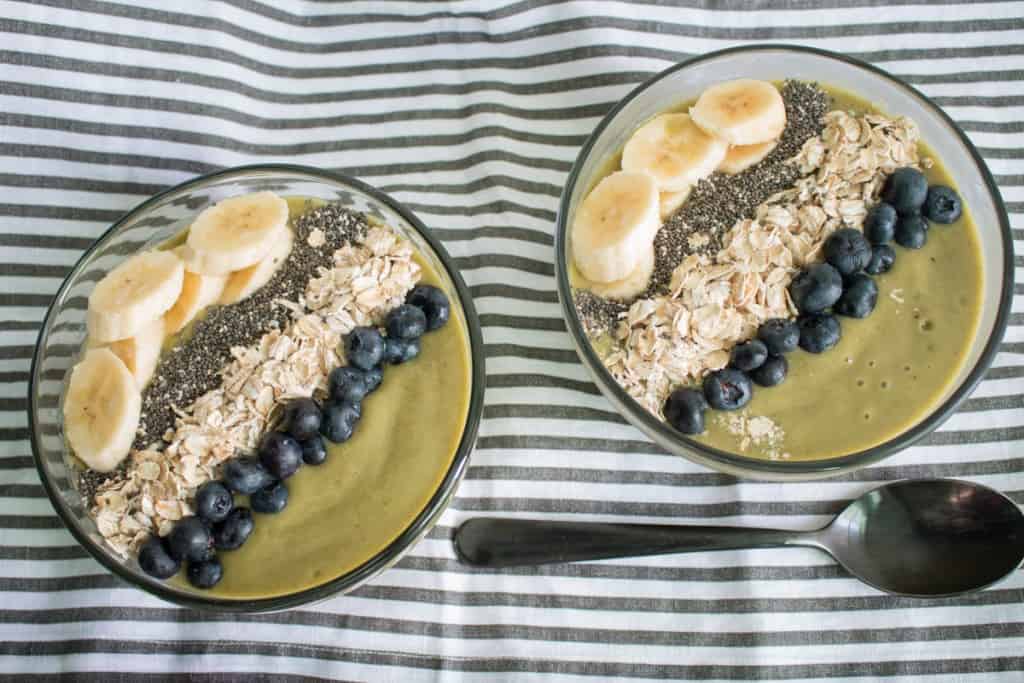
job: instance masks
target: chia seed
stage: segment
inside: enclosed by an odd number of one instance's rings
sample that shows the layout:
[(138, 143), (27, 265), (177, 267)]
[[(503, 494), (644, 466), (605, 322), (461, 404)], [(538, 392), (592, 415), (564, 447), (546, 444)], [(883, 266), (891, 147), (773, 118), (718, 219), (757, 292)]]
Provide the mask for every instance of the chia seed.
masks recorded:
[[(685, 203), (665, 223), (655, 238), (656, 257), (655, 269), (647, 296), (659, 294), (666, 290), (675, 267), (690, 253), (716, 254), (721, 248), (723, 237), (738, 220), (753, 218), (757, 207), (773, 194), (793, 186), (799, 177), (797, 166), (785, 162), (797, 154), (807, 140), (820, 134), (824, 127), (823, 116), (828, 111), (830, 99), (816, 84), (787, 80), (781, 91), (787, 114), (787, 125), (777, 145), (763, 161), (736, 175), (717, 173), (698, 183)], [(694, 233), (702, 233), (709, 238), (706, 244), (694, 251), (688, 247), (688, 237)]]
[(629, 305), (622, 302), (603, 298), (587, 290), (575, 290), (574, 295), (574, 302), (585, 333), (590, 337), (595, 337), (607, 332), (614, 330), (620, 314), (628, 310)]
[[(175, 426), (175, 407), (185, 409), (202, 395), (221, 385), (221, 370), (232, 360), (231, 347), (252, 347), (267, 331), (284, 328), (290, 321), (290, 310), (274, 302), (278, 300), (298, 301), (310, 279), (317, 274), (318, 268), (331, 266), (333, 252), (346, 243), (361, 240), (367, 229), (366, 217), (335, 204), (308, 209), (292, 221), (294, 240), (291, 252), (269, 281), (251, 296), (231, 305), (212, 307), (194, 324), (191, 334), (181, 343), (164, 352), (150, 382), (143, 391), (141, 418), (132, 449), (142, 449), (163, 441), (165, 434)], [(124, 475), (127, 459), (116, 471), (106, 474), (86, 470), (78, 478), (78, 487), (84, 498), (91, 501), (98, 486), (107, 480)], [(326, 242), (318, 247), (311, 247), (306, 240), (314, 229), (322, 230)]]
[[(824, 128), (823, 118), (832, 104), (830, 98), (817, 84), (798, 81), (786, 81), (780, 91), (787, 113), (787, 123), (777, 145), (763, 161), (736, 175), (716, 173), (698, 183), (682, 206), (664, 222), (655, 239), (655, 267), (648, 290), (641, 296), (648, 297), (666, 293), (674, 270), (686, 256), (694, 253), (714, 255), (721, 249), (723, 237), (738, 220), (754, 217), (757, 207), (772, 195), (793, 186), (800, 176), (796, 165), (784, 163), (798, 153), (808, 139), (818, 136)], [(628, 304), (607, 300), (586, 291), (578, 290), (573, 292), (578, 314), (587, 334), (598, 334), (614, 329), (617, 313), (628, 308)], [(689, 241), (694, 234), (705, 236), (696, 248)]]

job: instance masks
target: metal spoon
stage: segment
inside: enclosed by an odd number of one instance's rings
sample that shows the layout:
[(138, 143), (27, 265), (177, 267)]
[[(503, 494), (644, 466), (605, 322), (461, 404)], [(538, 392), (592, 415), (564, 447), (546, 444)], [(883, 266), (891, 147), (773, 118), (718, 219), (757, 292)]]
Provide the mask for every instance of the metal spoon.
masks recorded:
[(487, 567), (502, 567), (696, 551), (789, 546), (811, 546), (828, 552), (851, 574), (879, 590), (898, 595), (916, 597), (944, 597), (986, 588), (1014, 571), (1024, 558), (1024, 516), (1013, 501), (990, 488), (964, 481), (945, 479), (919, 479), (890, 483), (866, 493), (849, 504), (829, 525), (815, 531), (794, 531), (759, 528), (566, 522), (516, 519), (476, 518), (463, 523), (455, 535), (455, 548), (465, 563)]

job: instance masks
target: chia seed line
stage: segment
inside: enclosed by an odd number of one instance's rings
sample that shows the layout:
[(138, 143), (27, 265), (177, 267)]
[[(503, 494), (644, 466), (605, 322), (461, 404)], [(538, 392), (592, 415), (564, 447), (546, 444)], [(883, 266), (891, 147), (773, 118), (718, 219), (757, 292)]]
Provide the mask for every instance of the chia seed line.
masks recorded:
[[(763, 161), (736, 175), (717, 173), (699, 182), (679, 210), (666, 220), (655, 239), (655, 270), (644, 298), (666, 293), (674, 269), (691, 253), (715, 254), (721, 249), (723, 237), (739, 219), (753, 218), (757, 207), (773, 194), (793, 186), (800, 174), (795, 166), (784, 162), (797, 154), (807, 140), (820, 134), (824, 127), (823, 117), (830, 108), (830, 97), (814, 83), (786, 80), (781, 90), (787, 116), (787, 124), (777, 145)], [(613, 330), (619, 313), (628, 310), (629, 304), (602, 298), (588, 291), (576, 290), (574, 299), (581, 322), (590, 336)], [(710, 239), (698, 248), (691, 248), (688, 240), (692, 234), (704, 234)]]
[[(290, 322), (290, 310), (273, 302), (280, 299), (298, 301), (310, 279), (316, 275), (319, 267), (331, 267), (333, 252), (346, 243), (361, 240), (368, 228), (365, 216), (332, 203), (305, 212), (293, 221), (294, 240), (291, 252), (266, 285), (244, 300), (231, 305), (212, 307), (195, 325), (192, 333), (185, 342), (171, 348), (163, 354), (152, 379), (143, 392), (141, 416), (133, 449), (142, 449), (163, 440), (165, 433), (175, 425), (174, 406), (184, 409), (205, 393), (221, 385), (221, 371), (232, 359), (230, 348), (252, 346), (267, 332), (275, 328), (283, 328)], [(114, 472), (105, 474), (86, 470), (79, 477), (79, 489), (85, 499), (91, 501), (97, 487), (104, 481), (122, 475), (127, 460)], [(313, 248), (307, 242), (308, 234), (319, 228), (325, 236), (325, 245)]]

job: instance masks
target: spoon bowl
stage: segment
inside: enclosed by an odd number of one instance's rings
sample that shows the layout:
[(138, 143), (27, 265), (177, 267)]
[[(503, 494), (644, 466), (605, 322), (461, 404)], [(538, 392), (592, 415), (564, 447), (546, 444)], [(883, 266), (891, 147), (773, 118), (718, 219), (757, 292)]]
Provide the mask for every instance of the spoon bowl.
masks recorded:
[(882, 591), (901, 596), (934, 598), (954, 596), (988, 587), (1012, 573), (1024, 559), (1024, 515), (1012, 500), (992, 489), (966, 481), (947, 479), (920, 479), (895, 482), (879, 487), (854, 500), (828, 525), (812, 532), (738, 527), (553, 522), (541, 520), (477, 518), (465, 522), (456, 532), (455, 545), (459, 557), (468, 564), (490, 567), (516, 566), (695, 551), (766, 547), (807, 546), (827, 551), (853, 576)]
[(859, 579), (881, 590), (907, 596), (933, 597), (954, 595), (986, 587), (998, 581), (1016, 569), (1024, 558), (1024, 515), (1012, 501), (997, 491), (969, 482), (942, 479), (900, 481), (871, 491), (850, 503), (821, 533), (820, 547), (833, 555), (842, 566)]

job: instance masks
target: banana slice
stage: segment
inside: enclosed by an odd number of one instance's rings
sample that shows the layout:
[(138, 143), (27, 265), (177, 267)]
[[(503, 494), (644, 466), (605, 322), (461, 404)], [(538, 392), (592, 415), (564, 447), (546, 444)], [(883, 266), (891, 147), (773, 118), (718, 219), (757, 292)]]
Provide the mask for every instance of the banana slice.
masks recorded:
[(139, 388), (125, 364), (108, 348), (97, 348), (88, 351), (84, 357), (72, 370), (64, 402), (64, 431), (73, 453), (91, 469), (101, 472), (111, 472), (129, 453), (140, 418), (141, 396)]
[(688, 114), (665, 114), (656, 117), (637, 130), (625, 145), (622, 157), (622, 168), (627, 171), (647, 173), (653, 177), (661, 191), (674, 192), (682, 191), (713, 173), (726, 155), (728, 146), (724, 141), (706, 133), (692, 121)]
[(271, 250), (282, 229), (286, 227), (288, 216), (288, 206), (286, 201), (272, 192), (265, 191), (226, 199), (200, 213), (190, 227), (184, 250), (187, 266), (194, 272), (206, 275), (225, 275), (254, 265), (263, 259)]
[(628, 275), (624, 278), (616, 281), (604, 283), (586, 283), (586, 288), (603, 298), (629, 302), (633, 300), (640, 295), (647, 289), (655, 267), (655, 251), (653, 245), (644, 253), (638, 266)]
[(165, 316), (149, 323), (138, 333), (132, 337), (104, 344), (99, 343), (90, 338), (87, 344), (87, 348), (107, 348), (115, 354), (125, 365), (135, 380), (140, 390), (144, 388), (153, 374), (159, 361), (165, 336)]
[(719, 166), (718, 170), (731, 175), (737, 174), (753, 166), (761, 161), (775, 148), (777, 140), (749, 145), (731, 146), (726, 156)]
[[(203, 275), (189, 271), (186, 267), (181, 291), (174, 305), (164, 316), (165, 334), (169, 335), (177, 333), (196, 317), (200, 312), (220, 299), (229, 278), (225, 276)], [(173, 251), (180, 255), (185, 249), (179, 246)]]
[(693, 187), (689, 187), (684, 190), (677, 192), (662, 192), (659, 196), (659, 210), (661, 219), (666, 220), (679, 209), (689, 196)]
[(140, 390), (145, 387), (152, 376), (159, 361), (165, 334), (165, 323), (162, 317), (150, 323), (137, 334), (129, 339), (114, 341), (109, 346), (110, 350), (120, 358), (134, 378)]
[(786, 123), (786, 111), (781, 95), (776, 87), (769, 82), (749, 79), (740, 79), (717, 84), (706, 89), (689, 112), (695, 124), (709, 134), (723, 139), (732, 145), (751, 145), (776, 140), (784, 130)]
[(577, 210), (572, 229), (572, 247), (575, 263), (583, 277), (593, 282), (612, 282), (626, 277), (637, 267), (651, 245), (660, 226), (658, 192), (653, 178), (648, 174), (623, 171), (618, 171), (602, 179), (583, 201)]
[(96, 286), (90, 295), (87, 322), (89, 336), (98, 342), (109, 342), (134, 336), (172, 307), (179, 296), (184, 278), (184, 263), (171, 251), (150, 251), (135, 255), (107, 274)]
[(258, 263), (245, 269), (234, 272), (229, 277), (219, 300), (221, 304), (231, 304), (246, 298), (266, 284), (290, 253), (293, 243), (293, 234), (291, 229), (286, 226), (279, 237), (275, 238), (275, 242), (271, 251)]

